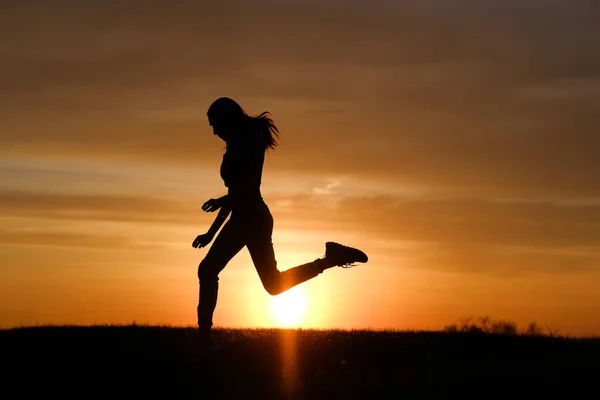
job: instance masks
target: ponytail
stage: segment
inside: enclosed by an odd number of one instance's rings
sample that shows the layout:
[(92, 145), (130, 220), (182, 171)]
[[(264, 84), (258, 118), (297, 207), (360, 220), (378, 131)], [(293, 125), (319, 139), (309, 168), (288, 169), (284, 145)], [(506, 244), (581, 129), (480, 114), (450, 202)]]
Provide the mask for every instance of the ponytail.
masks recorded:
[(264, 143), (265, 149), (269, 148), (274, 149), (278, 144), (279, 131), (274, 122), (270, 117), (270, 113), (265, 111), (256, 117), (250, 117), (254, 123), (259, 134)]

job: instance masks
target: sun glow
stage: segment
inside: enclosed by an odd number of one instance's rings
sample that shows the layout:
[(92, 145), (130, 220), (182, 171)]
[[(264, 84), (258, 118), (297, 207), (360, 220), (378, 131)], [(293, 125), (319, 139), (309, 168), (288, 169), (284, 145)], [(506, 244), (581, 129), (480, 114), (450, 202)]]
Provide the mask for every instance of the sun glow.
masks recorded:
[(289, 327), (296, 326), (302, 321), (306, 308), (306, 298), (303, 293), (299, 288), (293, 288), (285, 292), (272, 298), (271, 309), (271, 313), (277, 323), (277, 324)]

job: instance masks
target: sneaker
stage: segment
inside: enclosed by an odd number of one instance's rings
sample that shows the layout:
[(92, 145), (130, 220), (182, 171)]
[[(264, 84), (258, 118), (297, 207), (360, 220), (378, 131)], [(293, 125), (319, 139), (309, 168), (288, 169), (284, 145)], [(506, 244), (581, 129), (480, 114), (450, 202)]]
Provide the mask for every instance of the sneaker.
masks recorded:
[(357, 262), (367, 263), (368, 259), (367, 255), (360, 250), (333, 242), (326, 242), (326, 250), (325, 259), (333, 266), (340, 266), (344, 268), (355, 266)]

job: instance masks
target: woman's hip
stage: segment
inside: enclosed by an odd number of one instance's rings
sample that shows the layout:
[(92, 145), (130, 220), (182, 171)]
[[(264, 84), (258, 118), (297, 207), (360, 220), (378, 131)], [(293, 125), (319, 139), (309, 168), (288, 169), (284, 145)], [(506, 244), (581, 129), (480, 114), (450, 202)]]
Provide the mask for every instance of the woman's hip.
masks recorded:
[(267, 228), (268, 230), (272, 230), (273, 224), (273, 217), (266, 203), (262, 202), (260, 204), (256, 204), (251, 207), (241, 207), (232, 209), (231, 222), (238, 227), (252, 230), (258, 228)]

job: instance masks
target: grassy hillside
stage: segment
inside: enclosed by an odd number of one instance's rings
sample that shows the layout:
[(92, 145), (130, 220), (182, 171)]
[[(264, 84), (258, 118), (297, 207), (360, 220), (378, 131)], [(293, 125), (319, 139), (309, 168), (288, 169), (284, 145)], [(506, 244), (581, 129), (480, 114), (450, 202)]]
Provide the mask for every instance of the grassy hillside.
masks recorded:
[(219, 352), (194, 361), (194, 328), (130, 326), (95, 326), (90, 327), (36, 327), (0, 331), (0, 359), (4, 392), (13, 388), (20, 399), (32, 394), (89, 396), (101, 394), (120, 397), (149, 395), (192, 396), (199, 398), (357, 398), (491, 397), (516, 398), (554, 394), (565, 389), (571, 395), (589, 390), (596, 394), (600, 380), (600, 339), (571, 339), (536, 336), (502, 335), (437, 332), (320, 331), (306, 330), (216, 330), (215, 337), (223, 347)]

